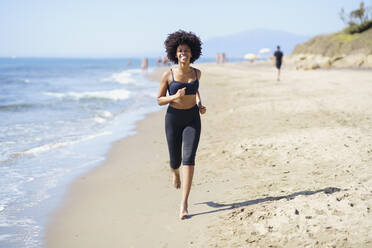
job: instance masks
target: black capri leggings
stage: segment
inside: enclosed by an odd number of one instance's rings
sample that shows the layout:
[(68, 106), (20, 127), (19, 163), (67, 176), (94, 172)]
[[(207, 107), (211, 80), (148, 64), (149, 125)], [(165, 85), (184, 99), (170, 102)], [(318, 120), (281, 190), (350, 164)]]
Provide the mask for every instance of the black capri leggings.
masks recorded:
[[(195, 165), (195, 156), (199, 141), (201, 130), (201, 124), (199, 112), (199, 109), (196, 104), (195, 106), (189, 109), (179, 109), (173, 108), (169, 105), (165, 118), (165, 128), (170, 158), (170, 166), (174, 169), (179, 169), (182, 160), (183, 165)], [(183, 144), (183, 152), (182, 149), (182, 142)]]

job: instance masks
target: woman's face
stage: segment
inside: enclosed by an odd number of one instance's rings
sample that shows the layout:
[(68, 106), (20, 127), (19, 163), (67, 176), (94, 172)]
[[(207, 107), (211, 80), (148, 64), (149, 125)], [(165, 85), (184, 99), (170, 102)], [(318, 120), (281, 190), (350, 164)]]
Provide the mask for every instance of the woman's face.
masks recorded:
[(177, 54), (176, 52), (177, 58), (179, 63), (189, 63), (192, 56), (191, 50), (189, 46), (185, 44), (182, 44), (177, 47)]

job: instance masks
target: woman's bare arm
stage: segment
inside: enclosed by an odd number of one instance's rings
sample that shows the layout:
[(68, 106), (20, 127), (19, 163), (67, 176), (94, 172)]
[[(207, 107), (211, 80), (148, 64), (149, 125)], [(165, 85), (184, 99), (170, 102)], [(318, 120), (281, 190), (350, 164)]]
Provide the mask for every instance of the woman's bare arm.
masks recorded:
[[(199, 89), (196, 94), (196, 101), (197, 105), (199, 108), (200, 113), (203, 114), (206, 112), (206, 108), (207, 107), (203, 106), (201, 99), (201, 98), (200, 94)], [(201, 71), (199, 70), (197, 70), (198, 81), (200, 81), (201, 75)]]

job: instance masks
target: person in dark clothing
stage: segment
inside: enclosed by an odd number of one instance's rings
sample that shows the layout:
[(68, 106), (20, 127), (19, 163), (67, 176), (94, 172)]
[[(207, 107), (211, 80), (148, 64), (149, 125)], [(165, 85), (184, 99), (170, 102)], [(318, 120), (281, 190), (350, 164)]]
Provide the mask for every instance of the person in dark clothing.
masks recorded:
[(191, 187), (195, 164), (195, 158), (198, 146), (201, 130), (201, 125), (200, 114), (206, 114), (206, 107), (202, 105), (199, 90), (201, 71), (189, 65), (199, 58), (201, 54), (201, 41), (195, 34), (181, 30), (168, 35), (165, 43), (167, 57), (178, 66), (173, 67), (164, 73), (161, 82), (157, 99), (159, 105), (165, 105), (169, 104), (165, 118), (165, 129), (170, 159), (170, 165), (173, 176), (173, 183), (175, 188), (181, 188), (181, 182), (179, 170), (182, 164), (183, 179), (182, 184), (182, 198), (180, 210), (180, 218), (184, 219), (188, 217), (188, 198)]
[(280, 49), (280, 46), (277, 46), (277, 49), (274, 54), (275, 64), (275, 65), (277, 69), (277, 81), (280, 81), (280, 71), (283, 60), (283, 53)]

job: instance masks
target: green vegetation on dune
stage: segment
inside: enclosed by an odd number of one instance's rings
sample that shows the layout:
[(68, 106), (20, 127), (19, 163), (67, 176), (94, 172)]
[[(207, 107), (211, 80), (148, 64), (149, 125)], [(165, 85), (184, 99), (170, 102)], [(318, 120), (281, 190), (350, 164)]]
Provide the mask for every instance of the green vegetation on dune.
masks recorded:
[(335, 40), (340, 41), (344, 43), (346, 43), (350, 42), (354, 40), (358, 37), (359, 37), (358, 34), (349, 34), (341, 32), (342, 33), (336, 33), (333, 37), (332, 35), (331, 41)]
[(343, 30), (343, 33), (350, 34), (356, 34), (361, 33), (371, 28), (372, 28), (372, 20), (366, 22), (364, 22), (358, 25), (357, 24), (351, 25), (350, 25)]
[(346, 14), (343, 8), (341, 10), (339, 14), (340, 18), (347, 26), (342, 32), (349, 34), (361, 33), (371, 28), (372, 28), (372, 11), (370, 15), (369, 15), (368, 11), (371, 11), (372, 7), (366, 7), (363, 1), (360, 4), (359, 8), (352, 11), (347, 15)]

